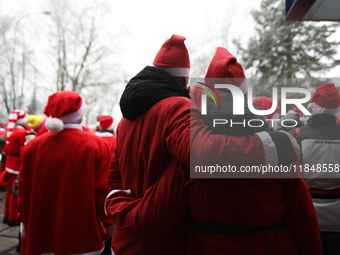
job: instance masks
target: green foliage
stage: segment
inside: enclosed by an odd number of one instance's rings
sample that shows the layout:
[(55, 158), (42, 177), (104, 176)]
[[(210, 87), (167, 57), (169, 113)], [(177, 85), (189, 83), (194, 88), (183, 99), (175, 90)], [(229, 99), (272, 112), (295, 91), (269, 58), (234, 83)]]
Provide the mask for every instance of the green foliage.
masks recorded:
[(290, 22), (284, 21), (284, 0), (263, 0), (261, 4), (260, 10), (255, 10), (251, 13), (256, 23), (256, 35), (250, 38), (246, 49), (242, 47), (238, 42), (235, 42), (241, 54), (244, 68), (247, 69), (253, 68), (255, 71), (255, 77), (294, 78), (299, 77), (312, 78), (315, 73), (327, 71), (340, 64), (340, 60), (334, 58), (337, 52), (337, 48), (340, 43), (340, 41), (331, 41), (330, 38), (339, 26), (339, 23), (311, 22)]

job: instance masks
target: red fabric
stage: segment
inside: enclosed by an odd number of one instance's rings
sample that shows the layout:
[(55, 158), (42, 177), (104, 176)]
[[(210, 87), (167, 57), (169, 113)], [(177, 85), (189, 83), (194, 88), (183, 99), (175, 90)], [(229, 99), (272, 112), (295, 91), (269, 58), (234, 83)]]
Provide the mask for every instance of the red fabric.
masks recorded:
[[(264, 96), (260, 96), (253, 99), (253, 103), (259, 106), (264, 110), (268, 110), (272, 107), (273, 103), (272, 99), (269, 98)], [(280, 108), (277, 104), (275, 111), (272, 113), (268, 115), (266, 115), (266, 118), (267, 120), (272, 119), (273, 115), (280, 112)]]
[(238, 86), (244, 81), (245, 75), (242, 67), (237, 61), (235, 57), (227, 50), (221, 47), (217, 47), (217, 49), (209, 65), (207, 72), (205, 76), (206, 83), (212, 86), (219, 81), (211, 78), (223, 78), (223, 84), (230, 84)]
[(55, 118), (59, 118), (63, 116), (68, 115), (75, 112), (81, 107), (82, 103), (82, 99), (80, 95), (76, 92), (72, 91), (62, 91), (53, 94), (49, 96), (48, 103), (45, 108), (43, 113), (47, 116)]
[(5, 175), (7, 175), (7, 171), (5, 170), (1, 172), (0, 179), (0, 186), (7, 188), (9, 187), (8, 182), (8, 176), (6, 176), (7, 180), (6, 182), (5, 179)]
[(186, 254), (203, 255), (233, 254), (242, 255), (303, 255), (322, 254), (321, 240), (316, 215), (305, 180), (301, 178), (295, 179), (190, 179), (189, 171), (174, 160), (171, 160), (159, 181), (145, 192), (143, 199), (135, 199), (122, 191), (115, 193), (108, 198), (106, 204), (107, 212), (116, 224), (124, 229), (126, 235), (131, 235), (150, 240), (160, 240), (167, 237), (170, 232), (184, 220), (188, 212), (191, 218), (198, 221), (219, 222), (252, 226), (269, 226), (281, 219), (284, 221), (284, 228), (274, 232), (262, 232), (246, 235), (226, 235), (210, 234), (190, 228), (187, 239)]
[(184, 43), (186, 39), (185, 37), (177, 35), (172, 35), (172, 37), (164, 42), (162, 46), (158, 52), (154, 60), (153, 65), (161, 67), (179, 67), (190, 68), (190, 61), (188, 51)]
[(48, 130), (45, 126), (39, 130), (36, 134), (35, 137), (38, 137), (42, 135), (43, 134), (47, 133), (48, 131)]
[[(114, 151), (116, 143), (116, 138), (113, 134), (112, 136), (101, 136), (101, 140), (102, 138), (107, 144), (111, 152), (111, 156), (114, 152)], [(96, 132), (95, 134), (97, 134)]]
[(296, 128), (295, 130), (296, 134), (299, 134), (300, 132), (300, 128)]
[(108, 115), (101, 115), (99, 118), (100, 125), (100, 129), (107, 129), (112, 125), (113, 121), (113, 117), (112, 117)]
[[(244, 165), (264, 161), (264, 154), (262, 142), (257, 135), (241, 137), (236, 137), (212, 134), (204, 123), (197, 108), (193, 109), (190, 115), (190, 100), (183, 97), (170, 97), (160, 101), (140, 116), (132, 120), (123, 118), (118, 126), (116, 147), (109, 172), (109, 182), (112, 189), (122, 188), (131, 190), (136, 199), (142, 198), (147, 190), (159, 179), (168, 161), (174, 158), (185, 166), (196, 165), (202, 165), (203, 159), (205, 164), (236, 165)], [(183, 242), (183, 232), (185, 228), (184, 222), (171, 232), (165, 239), (156, 241), (148, 241), (124, 235), (124, 230), (117, 226), (112, 240), (112, 248), (116, 255), (125, 254), (173, 254), (174, 245), (180, 249)]]
[(290, 110), (300, 114), (301, 117), (305, 116), (304, 115), (304, 114), (299, 108), (295, 107), (291, 108)]
[(9, 188), (7, 189), (6, 196), (6, 203), (8, 207), (6, 214), (8, 213), (8, 220), (12, 221), (16, 221), (17, 219), (18, 209), (18, 205), (17, 198), (12, 194), (12, 190), (14, 186), (15, 181), (18, 175), (16, 174), (14, 174), (8, 173), (8, 182)]
[(340, 105), (340, 98), (339, 91), (335, 86), (333, 83), (329, 83), (318, 87), (314, 93), (311, 100), (311, 103), (315, 102), (314, 103), (321, 107), (329, 109), (335, 109), (339, 107)]
[(104, 202), (109, 190), (107, 178), (110, 156), (109, 148), (102, 140), (92, 134), (76, 129), (66, 129), (58, 133), (49, 132), (33, 139), (27, 144), (22, 153), (22, 165), (19, 177), (19, 192), (18, 196), (19, 208), (19, 220), (24, 224), (26, 235), (26, 251), (22, 254), (33, 255), (50, 252), (56, 254), (76, 254), (97, 251), (103, 248), (103, 240), (107, 237), (100, 221), (106, 226), (113, 224), (104, 213)]
[[(21, 160), (20, 155), (26, 141), (27, 130), (23, 128), (19, 127), (16, 127), (13, 132), (9, 139), (9, 144), (6, 145), (6, 158), (7, 156), (6, 165), (6, 169), (14, 170), (15, 171), (19, 171), (21, 163)], [(12, 155), (19, 155), (17, 156), (10, 156)]]

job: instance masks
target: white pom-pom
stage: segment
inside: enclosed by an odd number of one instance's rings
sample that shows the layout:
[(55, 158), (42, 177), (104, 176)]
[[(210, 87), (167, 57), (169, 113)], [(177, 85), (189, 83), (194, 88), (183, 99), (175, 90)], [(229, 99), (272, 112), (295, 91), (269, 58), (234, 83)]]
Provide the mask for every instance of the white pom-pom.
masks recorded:
[(63, 130), (64, 126), (64, 125), (63, 121), (57, 118), (48, 118), (46, 121), (45, 126), (48, 130), (52, 132), (57, 133)]

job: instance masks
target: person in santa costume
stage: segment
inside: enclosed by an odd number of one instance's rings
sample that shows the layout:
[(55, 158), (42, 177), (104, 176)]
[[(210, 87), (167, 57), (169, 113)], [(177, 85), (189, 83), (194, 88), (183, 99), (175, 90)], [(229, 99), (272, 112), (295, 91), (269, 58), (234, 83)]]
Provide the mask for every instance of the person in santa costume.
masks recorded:
[[(274, 131), (277, 130), (280, 113), (280, 107), (277, 105), (276, 105), (274, 112), (268, 115), (266, 115), (266, 119), (268, 120), (268, 125), (269, 123), (270, 130)], [(273, 103), (272, 99), (269, 98), (264, 96), (260, 96), (253, 99), (253, 103), (259, 106), (263, 110), (268, 110), (272, 108), (273, 107)]]
[(34, 131), (35, 133), (35, 137), (37, 137), (49, 131), (47, 129), (45, 126), (45, 123), (47, 119), (45, 116), (41, 115), (30, 115), (28, 119), (29, 124), (30, 122), (31, 127)]
[(112, 116), (106, 115), (101, 115), (99, 118), (100, 127), (100, 131), (99, 132), (95, 132), (95, 136), (96, 135), (102, 138), (108, 145), (110, 149), (111, 153), (113, 153), (115, 147), (116, 141), (116, 137), (114, 134), (114, 120)]
[(20, 224), (17, 218), (18, 208), (17, 199), (12, 194), (12, 189), (14, 185), (16, 179), (19, 173), (21, 162), (21, 152), (25, 144), (26, 140), (26, 136), (28, 133), (27, 127), (28, 125), (28, 115), (25, 111), (21, 110), (13, 110), (9, 116), (8, 127), (6, 134), (6, 144), (5, 148), (6, 160), (5, 169), (8, 174), (8, 184), (9, 188), (7, 189), (5, 205), (4, 218), (3, 222), (6, 223), (7, 222), (9, 226), (14, 226)]
[[(290, 175), (282, 179), (273, 177), (269, 179), (195, 179), (191, 178), (188, 170), (173, 157), (166, 167), (160, 179), (146, 191), (142, 199), (133, 197), (130, 192), (115, 190), (111, 192), (106, 201), (106, 212), (116, 224), (124, 230), (125, 234), (152, 240), (160, 240), (166, 237), (190, 215), (190, 226), (186, 241), (186, 254), (227, 254), (244, 255), (253, 254), (264, 255), (321, 254), (321, 242), (316, 215), (306, 184), (303, 178), (292, 179)], [(215, 82), (222, 84), (232, 84), (239, 87), (244, 83), (243, 69), (234, 56), (227, 50), (219, 47), (216, 52), (209, 66), (206, 76), (206, 83)], [(208, 106), (207, 113), (218, 118), (226, 118), (232, 116), (228, 102), (231, 98), (224, 94), (225, 91), (218, 89), (222, 104), (213, 108)], [(263, 125), (262, 130), (236, 127), (223, 129), (226, 134), (232, 133), (242, 136), (252, 133), (263, 135), (269, 130), (268, 125)], [(288, 165), (295, 154), (292, 146), (287, 146), (285, 151), (278, 151), (277, 165), (283, 164)], [(276, 132), (271, 134), (275, 144), (284, 143), (285, 136)], [(201, 91), (195, 85), (190, 94), (200, 103)], [(253, 158), (253, 165), (266, 164), (271, 158)], [(251, 113), (246, 110), (244, 118), (257, 118)], [(243, 78), (240, 82), (233, 83), (234, 78)], [(204, 117), (205, 121), (209, 122), (210, 117)], [(290, 153), (292, 157), (284, 159)]]
[(100, 254), (104, 248), (103, 242), (112, 234), (112, 223), (104, 213), (104, 204), (105, 198), (109, 191), (109, 185), (107, 179), (108, 169), (110, 161), (110, 152), (106, 143), (100, 138), (82, 130), (81, 121), (86, 108), (85, 102), (78, 93), (71, 91), (62, 91), (50, 95), (44, 112), (48, 118), (45, 124), (49, 132), (33, 139), (26, 145), (22, 152), (22, 165), (20, 170), (18, 199), (19, 205), (19, 219), (22, 223), (21, 228), (21, 254), (32, 255), (74, 254), (91, 255)]
[(301, 163), (309, 189), (316, 211), (321, 232), (324, 255), (336, 254), (340, 254), (340, 223), (339, 219), (340, 213), (340, 173), (339, 169), (340, 147), (340, 128), (336, 122), (336, 115), (340, 109), (340, 98), (338, 89), (332, 82), (318, 87), (312, 97), (308, 107), (313, 113), (312, 117), (308, 120), (305, 126), (290, 131), (292, 135), (296, 138), (301, 147)]
[[(192, 165), (201, 165), (205, 160), (223, 165), (234, 164), (232, 165), (249, 164), (256, 158), (265, 159), (265, 151), (270, 151), (275, 145), (271, 137), (267, 134), (241, 137), (213, 134), (202, 119), (200, 111), (194, 103), (188, 98), (187, 84), (190, 67), (189, 55), (184, 42), (186, 38), (173, 34), (170, 39), (166, 40), (154, 59), (153, 66), (147, 66), (128, 82), (120, 100), (120, 105), (123, 116), (117, 129), (117, 138), (115, 150), (109, 172), (109, 182), (112, 189), (131, 189), (134, 198), (138, 200), (142, 199), (148, 189), (158, 181), (169, 163), (174, 160), (187, 169)], [(120, 220), (113, 218), (117, 224), (112, 241), (112, 249), (115, 255), (126, 254), (183, 254), (185, 251), (188, 222), (184, 220), (180, 224), (172, 225), (172, 217), (169, 221), (169, 226), (176, 226), (165, 236), (161, 234), (156, 238), (150, 240), (147, 236), (136, 236), (125, 234), (126, 228), (134, 228), (135, 221), (125, 225), (118, 224)], [(292, 146), (288, 137), (284, 134), (279, 134), (287, 138), (281, 146)], [(173, 219), (183, 215), (172, 212)], [(169, 192), (169, 201), (176, 203)], [(272, 152), (272, 157), (277, 157), (275, 148)], [(149, 224), (157, 224), (157, 217)], [(107, 210), (109, 217), (114, 216)]]

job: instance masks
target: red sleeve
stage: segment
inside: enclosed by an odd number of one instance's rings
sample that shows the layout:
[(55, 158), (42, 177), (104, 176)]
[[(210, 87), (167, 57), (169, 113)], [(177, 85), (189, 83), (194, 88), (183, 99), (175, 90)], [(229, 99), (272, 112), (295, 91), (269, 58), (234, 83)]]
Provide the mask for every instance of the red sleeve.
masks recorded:
[(167, 166), (159, 180), (151, 187), (147, 190), (142, 199), (135, 199), (123, 191), (119, 191), (112, 194), (106, 199), (106, 210), (107, 214), (112, 221), (123, 229), (124, 233), (146, 240), (159, 240), (163, 239), (183, 221), (189, 210), (189, 198), (187, 193), (182, 184), (180, 173), (184, 171), (189, 171), (183, 166), (176, 162), (176, 160), (172, 160)]
[(118, 160), (117, 147), (116, 145), (115, 149), (112, 154), (111, 162), (108, 175), (108, 179), (111, 190), (115, 189), (119, 189), (122, 188), (122, 182), (120, 173), (119, 169)]
[(284, 224), (291, 234), (294, 240), (298, 253), (302, 255), (316, 255), (323, 254), (322, 249), (322, 245), (319, 226), (316, 214), (309, 191), (307, 184), (304, 178), (294, 178), (289, 180), (284, 194), (286, 199), (285, 210), (284, 217), (283, 215)]
[(214, 134), (201, 118), (201, 115), (197, 108), (192, 108), (190, 118), (190, 136), (191, 158), (191, 165), (230, 165), (237, 166), (253, 165), (256, 160), (259, 159), (264, 158), (264, 147), (261, 138), (257, 135), (233, 136)]
[[(246, 165), (252, 165), (256, 157), (263, 157), (264, 150), (262, 141), (258, 135), (233, 136), (214, 134), (204, 122), (201, 117), (201, 113), (193, 102), (191, 102), (191, 110), (188, 102), (182, 101), (172, 107), (168, 114), (169, 118), (167, 120), (165, 133), (165, 140), (169, 151), (177, 160), (188, 168), (192, 165), (216, 165), (216, 164), (237, 166)], [(190, 162), (190, 152), (192, 161)]]
[(101, 221), (104, 225), (112, 225), (112, 222), (109, 220), (104, 211), (104, 207), (105, 199), (110, 190), (109, 184), (107, 178), (110, 161), (110, 152), (108, 147), (105, 142), (100, 140), (98, 154), (94, 176), (95, 186), (96, 211)]

